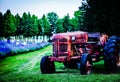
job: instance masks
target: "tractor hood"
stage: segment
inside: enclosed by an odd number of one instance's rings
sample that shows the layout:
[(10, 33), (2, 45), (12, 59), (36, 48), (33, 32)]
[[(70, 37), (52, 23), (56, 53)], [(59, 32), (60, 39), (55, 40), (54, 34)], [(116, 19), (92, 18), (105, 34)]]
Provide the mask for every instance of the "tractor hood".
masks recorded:
[(84, 43), (88, 41), (88, 33), (87, 32), (79, 31), (74, 31), (76, 32), (71, 32), (61, 33), (55, 34), (52, 36), (52, 40), (57, 39), (64, 39), (62, 38), (69, 40), (70, 41), (74, 41), (76, 42), (80, 41), (78, 42), (83, 41), (82, 43)]

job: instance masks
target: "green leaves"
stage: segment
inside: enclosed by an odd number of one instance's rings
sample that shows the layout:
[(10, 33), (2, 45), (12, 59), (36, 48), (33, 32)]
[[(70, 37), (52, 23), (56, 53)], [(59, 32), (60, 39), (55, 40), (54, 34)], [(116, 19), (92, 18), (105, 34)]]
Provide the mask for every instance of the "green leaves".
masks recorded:
[(65, 33), (66, 32), (71, 30), (70, 21), (70, 17), (68, 13), (67, 16), (64, 17), (63, 22), (63, 28), (65, 29)]
[(66, 17), (60, 19), (58, 15), (54, 12), (49, 12), (46, 17), (43, 13), (43, 16), (39, 19), (38, 20), (37, 16), (33, 15), (30, 14), (30, 12), (26, 13), (24, 12), (21, 18), (18, 13), (14, 17), (11, 13), (10, 10), (6, 10), (8, 11), (3, 15), (4, 14), (0, 13), (0, 28), (1, 32), (0, 33), (0, 37), (18, 36), (22, 36), (21, 35), (25, 37), (38, 36), (40, 35), (45, 36), (50, 36), (48, 37), (52, 36), (52, 34), (64, 32), (71, 31), (76, 31), (80, 30), (80, 20), (83, 20), (80, 18), (81, 12), (80, 10), (74, 12), (75, 17), (71, 18), (70, 18), (69, 14), (65, 16)]
[(16, 30), (15, 23), (15, 19), (13, 15), (11, 14), (10, 10), (6, 10), (8, 11), (4, 14), (3, 19), (3, 23), (2, 21), (3, 25), (2, 23), (3, 27), (2, 30), (3, 28), (3, 35), (4, 37), (8, 37), (14, 35), (14, 34)]
[(57, 26), (56, 31), (56, 33), (62, 33), (66, 30), (63, 28), (63, 20), (62, 19), (58, 19), (58, 21), (56, 25)]
[(33, 36), (38, 35), (39, 31), (38, 26), (38, 21), (36, 20), (38, 20), (36, 16), (34, 14), (32, 17), (30, 13), (26, 14), (25, 12), (22, 17), (22, 30), (23, 28), (22, 32), (23, 30), (23, 35), (27, 37), (29, 37)]
[(16, 18), (15, 22), (16, 30), (15, 36), (16, 35), (19, 36), (17, 35), (22, 35), (22, 31), (21, 24), (21, 19), (18, 13), (16, 16), (15, 14), (15, 20)]
[(43, 15), (41, 20), (42, 24), (41, 22), (42, 26), (42, 30), (44, 36), (45, 35), (51, 36), (51, 29), (48, 21), (45, 15)]
[(50, 12), (52, 13), (48, 13), (47, 16), (50, 26), (51, 26), (52, 34), (56, 33), (56, 27), (57, 29), (56, 23), (57, 25), (58, 18), (57, 14), (54, 12)]
[(83, 5), (87, 4), (87, 5), (86, 9), (84, 6), (84, 10), (86, 11), (84, 18), (84, 26), (87, 30), (88, 31), (96, 32), (98, 31), (102, 33), (104, 32), (109, 34), (110, 35), (114, 35), (112, 34), (116, 35), (120, 35), (120, 31), (118, 30), (120, 26), (120, 13), (117, 11), (119, 11), (119, 7), (118, 3), (120, 2), (116, 1), (111, 0), (113, 1), (105, 0), (86, 0), (87, 3), (86, 3), (82, 5), (85, 6)]
[(3, 25), (2, 27), (3, 20), (3, 16), (1, 12), (0, 13), (0, 37), (4, 36), (3, 35)]

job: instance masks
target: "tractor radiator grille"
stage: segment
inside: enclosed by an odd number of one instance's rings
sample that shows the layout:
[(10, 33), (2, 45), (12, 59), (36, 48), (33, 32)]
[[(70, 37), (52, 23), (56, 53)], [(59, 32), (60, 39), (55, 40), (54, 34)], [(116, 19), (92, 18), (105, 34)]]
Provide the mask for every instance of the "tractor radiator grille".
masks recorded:
[(61, 42), (67, 42), (67, 39), (63, 38), (58, 40)]
[(67, 44), (61, 44), (60, 47), (60, 52), (67, 52)]

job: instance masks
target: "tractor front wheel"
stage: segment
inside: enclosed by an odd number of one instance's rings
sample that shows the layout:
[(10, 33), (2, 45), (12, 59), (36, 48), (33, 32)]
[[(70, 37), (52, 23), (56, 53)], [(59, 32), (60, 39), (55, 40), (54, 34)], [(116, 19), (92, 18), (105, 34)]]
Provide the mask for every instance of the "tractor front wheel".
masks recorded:
[(46, 56), (42, 57), (42, 58), (40, 62), (40, 69), (42, 74), (50, 74), (55, 72), (55, 66), (54, 62), (51, 62), (48, 57), (49, 56)]
[(80, 73), (83, 75), (92, 73), (92, 59), (91, 55), (90, 55), (86, 53), (84, 54), (83, 54), (80, 60)]

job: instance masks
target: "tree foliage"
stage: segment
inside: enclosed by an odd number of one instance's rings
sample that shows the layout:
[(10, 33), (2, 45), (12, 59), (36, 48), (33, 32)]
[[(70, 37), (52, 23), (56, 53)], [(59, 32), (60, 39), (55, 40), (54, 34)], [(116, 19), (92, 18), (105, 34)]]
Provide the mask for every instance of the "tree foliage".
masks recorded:
[(1, 11), (0, 14), (0, 37), (4, 36), (3, 35), (2, 31), (3, 32), (2, 22), (3, 24), (2, 19), (3, 21), (3, 15)]
[(10, 10), (6, 10), (8, 11), (3, 15), (4, 14), (0, 13), (0, 28), (1, 32), (0, 33), (0, 37), (8, 37), (12, 35), (18, 36), (22, 35), (26, 37), (36, 36), (37, 34), (37, 36), (41, 35), (43, 36), (47, 35), (45, 36), (50, 36), (55, 33), (58, 33), (70, 31), (75, 31), (80, 30), (79, 27), (80, 29), (79, 20), (79, 12), (76, 11), (75, 13), (75, 17), (71, 19), (70, 18), (69, 14), (65, 16), (66, 17), (60, 19), (56, 13), (55, 12), (51, 12), (47, 14), (47, 18), (44, 14), (39, 20), (36, 15), (31, 15), (30, 12), (26, 13), (25, 11), (22, 16), (21, 18), (18, 13), (14, 17), (11, 13)]
[(63, 27), (65, 30), (65, 32), (67, 32), (71, 31), (70, 21), (70, 17), (68, 13), (63, 19)]
[(21, 20), (22, 20), (21, 23), (21, 30), (24, 37), (25, 35), (25, 31), (27, 27), (27, 17), (28, 17), (26, 13), (24, 12), (22, 17)]
[(120, 30), (119, 32), (120, 24), (120, 19), (119, 6), (118, 1), (100, 0), (82, 0), (82, 6), (79, 7), (78, 10), (75, 10), (74, 15), (74, 17), (70, 18), (69, 14), (68, 14), (62, 18), (58, 18), (60, 17), (54, 12), (51, 12), (46, 15), (48, 16), (43, 15), (42, 17), (38, 19), (37, 16), (33, 15), (32, 16), (29, 12), (27, 13), (23, 13), (22, 17), (19, 16), (19, 14), (15, 15), (16, 16), (12, 15), (10, 10), (7, 10), (5, 14), (2, 14), (2, 12), (0, 12), (0, 37), (7, 37), (15, 35), (17, 36), (22, 35), (26, 37), (37, 36), (41, 35), (45, 36), (50, 36), (55, 33), (58, 33), (72, 31), (78, 31), (80, 30), (90, 32), (96, 32), (107, 33), (111, 35), (120, 35)]
[(119, 22), (120, 14), (118, 11), (119, 9), (119, 4), (118, 6), (117, 1), (101, 0), (83, 0), (87, 2), (82, 5), (86, 5), (86, 10), (84, 6), (84, 8), (86, 12), (85, 14), (84, 21), (84, 27), (87, 28), (87, 31), (91, 31), (93, 32), (98, 31), (103, 33), (104, 32), (105, 32), (111, 35), (116, 34), (116, 35), (120, 35), (120, 31), (118, 30), (120, 26), (120, 20)]
[(18, 35), (22, 35), (22, 31), (21, 24), (21, 19), (18, 13), (16, 16), (15, 14), (15, 19), (16, 19), (15, 23), (16, 29), (15, 35), (20, 36)]
[(8, 11), (4, 14), (3, 18), (2, 22), (3, 20), (2, 24), (3, 26), (2, 27), (3, 31), (2, 29), (3, 35), (3, 36), (8, 38), (10, 36), (14, 35), (16, 30), (15, 23), (15, 19), (13, 15), (12, 15), (10, 10), (6, 10)]
[(42, 29), (43, 35), (46, 35), (51, 36), (51, 29), (48, 21), (45, 15), (43, 15), (41, 21), (42, 19)]
[(57, 25), (56, 32), (57, 33), (62, 33), (66, 30), (63, 28), (63, 20), (62, 19), (58, 19), (57, 23), (56, 27)]
[(33, 15), (32, 15), (31, 19), (32, 23), (31, 32), (32, 32), (32, 36), (38, 35), (39, 31), (38, 26), (38, 20), (37, 16)]
[(71, 31), (76, 31), (80, 30), (80, 26), (79, 22), (77, 18), (74, 18), (70, 19), (70, 25), (71, 29), (70, 27)]
[(42, 19), (38, 19), (37, 23), (38, 21), (38, 35), (42, 35), (43, 31), (42, 33), (43, 29), (42, 31)]
[(38, 26), (38, 21), (36, 20), (38, 20), (36, 16), (34, 14), (32, 17), (30, 13), (26, 14), (25, 12), (22, 17), (22, 21), (21, 25), (22, 23), (22, 28), (23, 30), (22, 31), (24, 36), (29, 37), (37, 35), (39, 33)]
[(52, 34), (55, 34), (56, 32), (57, 26), (56, 26), (58, 21), (58, 17), (59, 18), (57, 14), (55, 12), (51, 12), (47, 14), (47, 16), (50, 26), (51, 26)]

